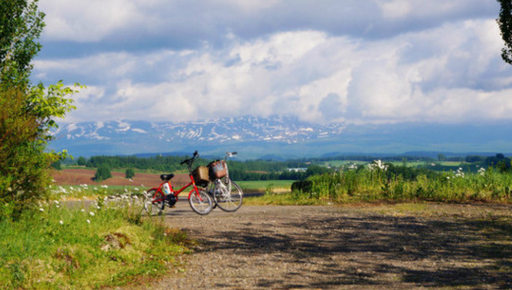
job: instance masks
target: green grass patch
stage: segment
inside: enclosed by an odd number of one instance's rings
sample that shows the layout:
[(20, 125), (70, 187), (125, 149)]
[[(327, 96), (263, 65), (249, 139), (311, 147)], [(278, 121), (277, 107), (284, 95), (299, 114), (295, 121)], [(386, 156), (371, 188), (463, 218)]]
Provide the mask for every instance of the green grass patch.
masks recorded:
[(43, 205), (32, 211), (26, 211), (16, 223), (4, 218), (0, 224), (0, 289), (92, 289), (107, 286), (122, 285), (143, 277), (156, 277), (166, 273), (171, 265), (179, 266), (176, 260), (176, 256), (188, 251), (188, 240), (186, 234), (178, 230), (165, 227), (162, 219), (141, 217), (141, 206), (134, 200), (125, 199), (107, 204), (100, 202), (74, 207), (65, 206), (61, 201)]
[(265, 192), (269, 189), (276, 191), (290, 191), (291, 185), (294, 181), (292, 180), (270, 180), (266, 181), (234, 181), (246, 192)]
[(295, 194), (289, 193), (276, 193), (272, 194), (265, 194), (261, 196), (255, 197), (244, 197), (244, 202), (243, 200), (244, 205), (255, 205), (259, 206), (266, 205), (324, 205), (333, 204), (329, 201), (310, 198), (296, 198)]
[[(391, 168), (381, 169), (361, 168), (357, 170), (346, 170), (328, 174), (311, 176), (296, 190), (286, 196), (268, 194), (257, 201), (247, 201), (256, 203), (269, 204), (327, 204), (332, 203), (336, 204), (366, 202), (414, 202), (423, 201), (446, 202), (494, 202), (507, 203), (512, 202), (512, 173), (480, 169), (477, 173), (465, 172), (461, 170), (436, 173), (418, 169)], [(274, 193), (271, 189), (265, 193)]]

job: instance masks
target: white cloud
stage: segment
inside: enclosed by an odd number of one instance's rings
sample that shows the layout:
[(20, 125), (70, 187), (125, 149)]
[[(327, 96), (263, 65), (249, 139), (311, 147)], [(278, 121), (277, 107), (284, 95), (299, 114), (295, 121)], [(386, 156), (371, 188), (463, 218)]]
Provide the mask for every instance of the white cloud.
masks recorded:
[(220, 43), (226, 34), (231, 33), (247, 39), (255, 39), (262, 36), (284, 31), (313, 30), (324, 31), (330, 34), (355, 36), (380, 37), (399, 34), (406, 30), (415, 31), (436, 26), (441, 23), (475, 18), (481, 15), (496, 17), (499, 5), (496, 1), (466, 0), (438, 0), (422, 1), (404, 0), (342, 1), (318, 0), (275, 0), (255, 1), (233, 0), (203, 0), (193, 1), (171, 0), (72, 0), (45, 0), (40, 3), (41, 10), (47, 14), (46, 20), (47, 26), (44, 32), (44, 40), (51, 41), (129, 43), (133, 46), (142, 45), (140, 41), (147, 42), (145, 47), (156, 46), (158, 50), (166, 46), (182, 47), (187, 46), (196, 48), (201, 42)]
[(52, 0), (50, 1), (41, 1), (40, 8), (48, 15), (45, 19), (47, 26), (45, 31), (45, 35), (50, 40), (61, 40), (83, 42), (96, 42), (101, 40), (108, 36), (112, 31), (141, 22), (144, 18), (139, 9), (144, 1), (105, 0), (75, 0), (71, 1), (59, 0)]
[(226, 3), (233, 6), (241, 8), (243, 11), (250, 12), (254, 12), (259, 10), (263, 10), (271, 8), (283, 1), (279, 0), (275, 0), (255, 1), (233, 0), (215, 0), (214, 3), (220, 4), (224, 4)]
[[(125, 49), (84, 53), (83, 57), (41, 59), (35, 62), (34, 75), (49, 83), (65, 76), (65, 81), (82, 83), (90, 87), (77, 96), (78, 111), (72, 113), (67, 121), (126, 119), (141, 119), (183, 121), (231, 115), (254, 115), (291, 114), (308, 121), (321, 122), (345, 120), (349, 122), (398, 122), (417, 121), (468, 122), (478, 116), (488, 119), (512, 118), (506, 114), (512, 105), (506, 97), (512, 86), (512, 71), (500, 58), (501, 39), (493, 18), (472, 16), (479, 7), (488, 8), (489, 4), (482, 5), (475, 0), (434, 1), (414, 2), (405, 0), (379, 1), (347, 1), (342, 13), (348, 25), (330, 14), (328, 2), (315, 5), (308, 1), (296, 1), (293, 7), (297, 20), (279, 7), (292, 3), (286, 0), (257, 1), (216, 0), (197, 7), (187, 2), (155, 0), (149, 1), (90, 1), (78, 0), (71, 6), (65, 1), (49, 0), (44, 3), (53, 17), (46, 18), (49, 25), (48, 39), (100, 43), (118, 32), (130, 40), (128, 31), (133, 30), (133, 42), (141, 41), (137, 35), (141, 30), (159, 36), (170, 30), (172, 37), (200, 40), (208, 34), (214, 35), (200, 46), (177, 47), (156, 45), (147, 51)], [(254, 33), (246, 38), (240, 31), (248, 28), (249, 21), (255, 21)], [(198, 15), (197, 20), (178, 23), (192, 14)], [(366, 37), (365, 31), (369, 24), (373, 27), (366, 32), (375, 36)], [(212, 18), (202, 18), (210, 9)], [(221, 44), (211, 42), (212, 38), (221, 39)], [(285, 15), (287, 20), (271, 17)], [(360, 14), (363, 6), (369, 14)], [(278, 24), (275, 29), (271, 24), (274, 20)], [(224, 14), (224, 18), (211, 19)], [(390, 34), (384, 37), (379, 31)]]
[(412, 4), (410, 1), (404, 0), (395, 0), (388, 2), (378, 1), (377, 4), (381, 7), (384, 18), (402, 18), (406, 16), (411, 12), (412, 8)]

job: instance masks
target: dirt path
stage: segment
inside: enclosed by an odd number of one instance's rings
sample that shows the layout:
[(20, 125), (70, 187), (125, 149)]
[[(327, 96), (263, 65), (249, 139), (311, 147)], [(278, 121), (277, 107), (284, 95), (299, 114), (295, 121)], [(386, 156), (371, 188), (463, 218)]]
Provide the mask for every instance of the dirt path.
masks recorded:
[(181, 206), (166, 215), (165, 220), (172, 227), (182, 228), (201, 241), (194, 254), (184, 256), (184, 269), (174, 268), (169, 276), (152, 284), (122, 289), (390, 289), (439, 288), (476, 289), (512, 289), (512, 215), (510, 206), (460, 205), (404, 205), (332, 207), (268, 207), (244, 206), (235, 214), (224, 213), (216, 210), (204, 218), (193, 213), (184, 201)]

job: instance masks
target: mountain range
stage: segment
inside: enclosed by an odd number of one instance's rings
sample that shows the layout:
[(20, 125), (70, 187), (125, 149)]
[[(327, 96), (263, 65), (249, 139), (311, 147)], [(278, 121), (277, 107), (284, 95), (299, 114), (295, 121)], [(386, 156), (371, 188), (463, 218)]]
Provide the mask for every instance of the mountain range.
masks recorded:
[(222, 155), (227, 151), (239, 151), (241, 159), (268, 158), (292, 158), (315, 157), (331, 155), (372, 154), (406, 154), (411, 151), (427, 153), (438, 152), (458, 154), (462, 152), (480, 154), (504, 153), (512, 151), (512, 124), (438, 124), (416, 123), (358, 125), (342, 123), (316, 124), (301, 121), (294, 117), (278, 116), (264, 117), (247, 116), (200, 121), (175, 123), (169, 122), (130, 121), (125, 120), (102, 122), (88, 122), (68, 124), (60, 124), (58, 129), (52, 132), (56, 139), (50, 143), (50, 148), (59, 151), (65, 149), (74, 156), (153, 154), (180, 152), (189, 154), (197, 150), (201, 153)]

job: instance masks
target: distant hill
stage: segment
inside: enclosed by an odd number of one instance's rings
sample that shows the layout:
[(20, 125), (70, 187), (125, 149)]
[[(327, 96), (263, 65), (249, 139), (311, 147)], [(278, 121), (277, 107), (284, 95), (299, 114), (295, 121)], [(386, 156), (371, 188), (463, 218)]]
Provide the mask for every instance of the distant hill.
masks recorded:
[(341, 123), (315, 124), (304, 122), (292, 117), (273, 116), (268, 118), (247, 116), (236, 118), (223, 118), (198, 122), (184, 122), (180, 123), (164, 122), (130, 121), (93, 122), (70, 124), (61, 124), (59, 129), (53, 133), (56, 139), (50, 143), (50, 149), (59, 150), (66, 149), (75, 156), (112, 155), (124, 155), (151, 156), (156, 154), (173, 155), (190, 155), (197, 149), (202, 156), (223, 156), (226, 151), (239, 151), (238, 159), (270, 159), (277, 160), (310, 157), (360, 155), (409, 155), (436, 158), (441, 153), (448, 157), (460, 155), (476, 155), (491, 156), (497, 153), (507, 154), (512, 152), (512, 123), (486, 124), (477, 125), (406, 123), (400, 124), (358, 125)]

